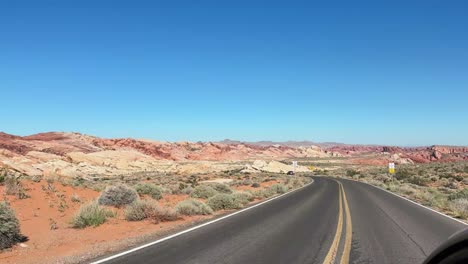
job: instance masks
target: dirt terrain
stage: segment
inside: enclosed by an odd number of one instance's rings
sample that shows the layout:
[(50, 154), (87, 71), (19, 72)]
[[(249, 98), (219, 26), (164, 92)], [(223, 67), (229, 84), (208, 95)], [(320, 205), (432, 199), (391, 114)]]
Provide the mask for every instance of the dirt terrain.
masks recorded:
[[(43, 181), (37, 182), (23, 180), (21, 184), (28, 196), (20, 198), (13, 195), (6, 195), (6, 186), (0, 186), (0, 193), (3, 194), (3, 198), (14, 210), (19, 221), (22, 235), (26, 236), (26, 240), (9, 249), (0, 252), (0, 263), (76, 263), (88, 258), (127, 247), (151, 237), (158, 237), (175, 229), (223, 214), (226, 210), (215, 211), (213, 215), (196, 215), (190, 216), (184, 215), (173, 221), (155, 222), (149, 219), (141, 221), (126, 221), (124, 208), (111, 208), (117, 215), (100, 226), (77, 229), (71, 226), (72, 219), (82, 205), (95, 200), (99, 197), (101, 192), (80, 186), (65, 186), (58, 182)], [(175, 194), (165, 193), (157, 203), (162, 207), (173, 208), (180, 202), (191, 197), (187, 194)], [(243, 191), (248, 190), (260, 190), (281, 182), (276, 179), (264, 182), (260, 182), (258, 187), (254, 188), (249, 186), (232, 186), (233, 190)], [(152, 199), (148, 197), (144, 199)]]

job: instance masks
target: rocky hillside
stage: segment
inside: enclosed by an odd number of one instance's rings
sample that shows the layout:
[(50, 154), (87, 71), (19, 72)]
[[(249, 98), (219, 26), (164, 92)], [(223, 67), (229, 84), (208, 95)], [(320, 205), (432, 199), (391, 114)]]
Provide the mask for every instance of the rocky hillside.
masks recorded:
[(339, 153), (345, 156), (357, 156), (368, 153), (384, 153), (397, 154), (402, 158), (411, 160), (416, 163), (443, 162), (450, 162), (468, 160), (468, 147), (464, 146), (440, 146), (436, 145), (428, 147), (405, 147), (387, 146), (365, 145), (341, 145), (327, 148), (323, 148), (325, 152), (331, 151), (333, 153)]
[(196, 143), (186, 142), (171, 143), (127, 138), (123, 139), (107, 139), (76, 133), (67, 133), (51, 132), (22, 137), (8, 134), (0, 133), (0, 165), (28, 175), (57, 175), (62, 176), (113, 175), (144, 171), (151, 171), (191, 173), (226, 170), (224, 163), (229, 163), (229, 169), (244, 169), (242, 166), (238, 168), (233, 165), (236, 161), (259, 160), (279, 160), (287, 158), (326, 157), (333, 156), (330, 152), (326, 153), (316, 146), (299, 147), (279, 146), (261, 146), (243, 143), (222, 143), (200, 142)]

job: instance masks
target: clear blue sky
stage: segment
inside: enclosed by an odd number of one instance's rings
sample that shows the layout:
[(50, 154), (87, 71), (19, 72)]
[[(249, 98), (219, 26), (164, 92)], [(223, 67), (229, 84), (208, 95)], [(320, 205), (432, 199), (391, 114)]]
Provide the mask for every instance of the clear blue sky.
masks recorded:
[(443, 144), (468, 145), (468, 3), (464, 1), (384, 1), (330, 1), (326, 4), (290, 1), (168, 1), (35, 1), (19, 1), (0, 2), (0, 131), (22, 135), (48, 131), (74, 131), (106, 137), (132, 137), (174, 141), (185, 140), (221, 140), (226, 138), (242, 140), (304, 140), (407, 145)]

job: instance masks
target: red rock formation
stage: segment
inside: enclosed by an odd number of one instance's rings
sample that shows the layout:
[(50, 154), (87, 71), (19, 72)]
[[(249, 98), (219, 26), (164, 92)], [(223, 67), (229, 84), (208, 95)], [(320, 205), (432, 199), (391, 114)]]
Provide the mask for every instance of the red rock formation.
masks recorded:
[(464, 146), (442, 146), (420, 147), (408, 147), (386, 146), (377, 146), (355, 145), (338, 145), (326, 149), (326, 151), (331, 151), (351, 156), (374, 152), (377, 153), (385, 152), (390, 153), (400, 153), (402, 158), (408, 158), (418, 163), (426, 163), (434, 161), (445, 162), (468, 160), (468, 147)]
[(397, 154), (401, 157), (410, 159), (415, 162), (422, 163), (434, 161), (445, 162), (463, 160), (468, 160), (468, 147), (446, 146), (439, 146), (408, 148), (393, 146), (359, 145), (332, 145), (324, 151), (317, 147), (308, 147), (304, 148), (278, 144), (274, 145), (255, 144), (232, 141), (225, 143), (201, 142), (183, 142), (173, 143), (131, 139), (133, 138), (109, 139), (100, 138), (74, 133), (64, 133), (56, 132), (44, 133), (23, 137), (11, 135), (0, 132), (0, 151), (5, 150), (16, 155), (25, 155), (31, 151), (54, 154), (63, 157), (72, 152), (92, 153), (107, 150), (123, 151), (128, 150), (136, 151), (159, 160), (172, 160), (176, 161), (191, 160), (234, 160), (257, 159), (270, 159), (298, 157), (305, 157), (312, 154), (331, 156), (339, 153), (351, 156), (358, 156), (365, 153), (388, 153)]

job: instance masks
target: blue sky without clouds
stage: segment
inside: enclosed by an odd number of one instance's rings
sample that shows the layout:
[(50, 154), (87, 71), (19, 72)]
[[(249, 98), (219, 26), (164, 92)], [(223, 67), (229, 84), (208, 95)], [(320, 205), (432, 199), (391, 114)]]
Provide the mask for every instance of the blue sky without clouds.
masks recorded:
[(315, 1), (23, 1), (0, 2), (0, 131), (22, 135), (48, 131), (74, 131), (106, 137), (132, 137), (174, 141), (185, 140), (221, 140), (226, 138), (242, 140), (307, 140), (370, 144), (415, 145), (440, 144), (468, 145), (468, 5), (466, 1), (351, 1), (329, 1), (325, 4)]

